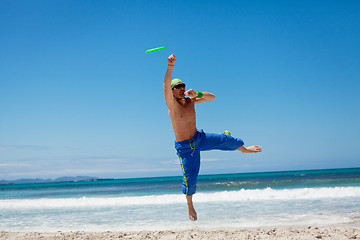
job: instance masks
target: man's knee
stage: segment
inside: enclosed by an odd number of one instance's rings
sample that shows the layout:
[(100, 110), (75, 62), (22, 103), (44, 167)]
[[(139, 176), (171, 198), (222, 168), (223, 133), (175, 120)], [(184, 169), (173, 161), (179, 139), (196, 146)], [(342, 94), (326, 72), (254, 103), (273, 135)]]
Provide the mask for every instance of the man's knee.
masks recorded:
[(187, 186), (183, 184), (182, 189), (182, 190), (185, 195), (190, 196), (194, 194), (195, 194), (196, 190), (196, 185)]

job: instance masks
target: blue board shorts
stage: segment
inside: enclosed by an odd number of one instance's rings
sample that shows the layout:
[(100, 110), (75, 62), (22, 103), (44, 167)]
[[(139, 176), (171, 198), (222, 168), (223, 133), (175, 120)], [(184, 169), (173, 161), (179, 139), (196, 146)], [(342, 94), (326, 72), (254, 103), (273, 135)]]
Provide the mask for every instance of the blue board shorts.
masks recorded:
[(183, 182), (182, 189), (183, 193), (189, 196), (193, 195), (196, 191), (197, 176), (199, 172), (200, 166), (200, 151), (219, 150), (232, 151), (237, 149), (244, 145), (243, 139), (236, 138), (223, 134), (210, 133), (206, 133), (202, 130), (197, 130), (196, 134), (190, 139), (185, 141), (177, 142), (175, 140), (175, 147), (177, 151), (182, 169), (183, 175)]

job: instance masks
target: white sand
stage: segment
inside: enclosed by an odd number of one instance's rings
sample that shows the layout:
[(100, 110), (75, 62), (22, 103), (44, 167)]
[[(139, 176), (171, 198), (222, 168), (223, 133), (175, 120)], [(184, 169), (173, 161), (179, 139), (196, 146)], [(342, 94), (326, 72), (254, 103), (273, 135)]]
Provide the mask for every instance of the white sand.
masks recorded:
[(19, 239), (26, 239), (30, 240), (41, 239), (87, 239), (91, 240), (106, 239), (131, 239), (135, 240), (146, 239), (161, 239), (165, 240), (178, 239), (212, 239), (216, 240), (223, 239), (276, 239), (280, 240), (283, 239), (315, 240), (322, 239), (336, 240), (349, 239), (360, 239), (360, 228), (337, 226), (339, 227), (324, 227), (320, 228), (314, 227), (298, 228), (286, 228), (280, 227), (274, 228), (248, 229), (208, 231), (195, 230), (177, 231), (151, 231), (129, 232), (62, 232), (60, 231), (55, 233), (37, 232), (0, 232), (0, 239), (8, 240)]

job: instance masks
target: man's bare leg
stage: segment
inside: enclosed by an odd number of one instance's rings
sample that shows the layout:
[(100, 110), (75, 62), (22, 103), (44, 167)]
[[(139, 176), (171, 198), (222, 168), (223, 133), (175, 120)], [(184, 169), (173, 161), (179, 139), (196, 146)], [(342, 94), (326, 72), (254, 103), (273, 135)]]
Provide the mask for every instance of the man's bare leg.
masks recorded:
[(188, 209), (189, 218), (190, 220), (195, 221), (197, 220), (197, 214), (194, 208), (192, 200), (192, 195), (190, 196), (186, 196)]
[(243, 154), (250, 153), (257, 153), (262, 152), (262, 147), (255, 145), (254, 146), (246, 147), (243, 146), (237, 149), (237, 150), (242, 152)]

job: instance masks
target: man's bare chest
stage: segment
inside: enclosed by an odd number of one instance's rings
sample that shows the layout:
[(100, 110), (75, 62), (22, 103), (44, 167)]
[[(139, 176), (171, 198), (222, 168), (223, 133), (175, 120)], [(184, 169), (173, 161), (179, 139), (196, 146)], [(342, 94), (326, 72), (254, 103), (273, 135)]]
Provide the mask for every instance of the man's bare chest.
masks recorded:
[(190, 102), (184, 102), (186, 103), (179, 102), (181, 103), (176, 102), (171, 112), (171, 116), (172, 115), (175, 117), (179, 117), (181, 118), (186, 117), (190, 117), (195, 114), (195, 110), (194, 103)]

